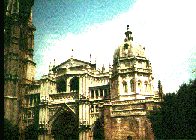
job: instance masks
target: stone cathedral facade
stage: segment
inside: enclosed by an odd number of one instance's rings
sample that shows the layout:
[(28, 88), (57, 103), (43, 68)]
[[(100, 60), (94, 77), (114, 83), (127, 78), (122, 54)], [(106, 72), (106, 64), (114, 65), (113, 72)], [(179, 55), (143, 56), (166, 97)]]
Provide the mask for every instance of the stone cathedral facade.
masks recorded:
[[(36, 63), (33, 61), (34, 43), (34, 32), (36, 29), (32, 23), (32, 12), (33, 0), (9, 0), (6, 4), (4, 14), (6, 18), (6, 23), (4, 26), (4, 77), (4, 117), (19, 125), (21, 132), (29, 125), (35, 125), (38, 129), (39, 136), (38, 139), (65, 139), (70, 138), (74, 139), (87, 140), (95, 139), (98, 128), (103, 128), (103, 134), (102, 139), (153, 139), (154, 137), (149, 120), (145, 117), (149, 110), (152, 110), (154, 106), (157, 106), (161, 99), (154, 89), (152, 68), (150, 62), (145, 55), (145, 47), (133, 41), (132, 33), (127, 25), (126, 37), (123, 43), (115, 51), (113, 57), (113, 65), (109, 65), (109, 72), (105, 71), (104, 65), (101, 70), (96, 68), (96, 63), (86, 62), (75, 59), (72, 56), (67, 60), (56, 66), (54, 61), (53, 66), (50, 62), (48, 74), (43, 76), (38, 80), (34, 80)], [(98, 121), (100, 125), (97, 127)], [(64, 130), (63, 132), (59, 130)]]

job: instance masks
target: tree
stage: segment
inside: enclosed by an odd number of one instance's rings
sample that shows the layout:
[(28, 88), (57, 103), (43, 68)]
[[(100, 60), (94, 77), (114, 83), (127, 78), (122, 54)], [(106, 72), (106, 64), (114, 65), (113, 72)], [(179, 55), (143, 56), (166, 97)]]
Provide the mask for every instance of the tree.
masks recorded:
[(191, 80), (188, 84), (184, 83), (182, 84), (176, 94), (174, 93), (170, 93), (166, 94), (163, 98), (163, 102), (160, 103), (160, 108), (150, 111), (148, 116), (147, 116), (150, 120), (152, 124), (151, 126), (155, 135), (156, 138), (159, 139), (196, 139), (196, 130), (195, 126), (196, 122), (196, 109), (195, 105), (196, 95), (196, 78), (195, 80)]
[(162, 85), (160, 80), (158, 80), (158, 93), (161, 99), (162, 102), (163, 94)]

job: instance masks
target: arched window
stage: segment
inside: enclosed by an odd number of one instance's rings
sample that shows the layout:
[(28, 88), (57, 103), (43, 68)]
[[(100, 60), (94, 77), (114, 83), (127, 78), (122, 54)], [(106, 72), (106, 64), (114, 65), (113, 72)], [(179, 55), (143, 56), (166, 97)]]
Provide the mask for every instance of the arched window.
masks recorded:
[(138, 89), (141, 93), (141, 86), (142, 88), (141, 82), (139, 79), (138, 84)]
[(67, 84), (66, 79), (61, 79), (57, 81), (57, 92), (66, 92), (66, 88)]
[(91, 98), (94, 98), (94, 90), (91, 90)]
[(145, 92), (149, 91), (148, 90), (148, 82), (146, 80), (144, 83)]
[(131, 92), (134, 92), (134, 80), (131, 80), (130, 82)]
[(70, 91), (75, 91), (73, 90), (79, 91), (79, 77), (73, 77), (70, 81)]
[(125, 93), (127, 93), (127, 82), (125, 81), (123, 81), (123, 88)]
[(96, 99), (98, 99), (98, 90), (95, 90), (96, 95)]
[(104, 96), (107, 98), (109, 94), (108, 95), (108, 90), (106, 89), (104, 89)]
[(103, 97), (103, 89), (100, 89), (100, 96)]

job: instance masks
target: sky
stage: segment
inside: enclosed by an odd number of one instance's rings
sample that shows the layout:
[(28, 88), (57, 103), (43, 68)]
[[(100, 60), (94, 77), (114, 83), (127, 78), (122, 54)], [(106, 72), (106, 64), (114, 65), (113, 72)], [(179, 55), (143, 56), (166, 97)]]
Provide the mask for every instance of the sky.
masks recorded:
[(35, 0), (33, 8), (33, 23), (36, 28), (34, 42), (34, 61), (37, 62), (35, 79), (40, 79), (43, 74), (48, 74), (50, 61), (53, 64), (55, 58), (55, 64), (58, 65), (70, 58), (73, 50), (73, 58), (88, 62), (90, 61), (90, 55), (91, 53), (92, 63), (97, 62), (97, 67), (101, 69), (104, 63), (107, 72), (109, 68), (109, 63), (113, 64), (113, 56), (115, 49), (123, 43), (125, 36), (124, 34), (128, 25), (132, 32), (133, 40), (145, 47), (146, 55), (152, 65), (154, 80), (154, 89), (157, 90), (158, 80), (161, 80), (164, 93), (173, 92), (179, 89), (179, 85), (186, 83), (191, 79), (196, 78), (196, 49), (196, 22), (195, 18), (196, 8), (195, 9), (196, 1), (194, 0), (123, 0)]

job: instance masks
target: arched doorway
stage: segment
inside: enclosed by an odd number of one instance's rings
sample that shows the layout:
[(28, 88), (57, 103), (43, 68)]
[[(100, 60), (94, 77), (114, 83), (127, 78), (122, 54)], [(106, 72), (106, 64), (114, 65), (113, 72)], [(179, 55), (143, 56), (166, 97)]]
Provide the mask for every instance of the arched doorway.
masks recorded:
[(73, 77), (70, 81), (70, 91), (75, 91), (73, 90), (79, 91), (79, 77)]
[(62, 111), (54, 121), (52, 124), (52, 126), (51, 133), (54, 139), (57, 140), (70, 140), (74, 139), (74, 140), (79, 138), (78, 125), (78, 119), (74, 114), (73, 112), (64, 110), (65, 111)]

